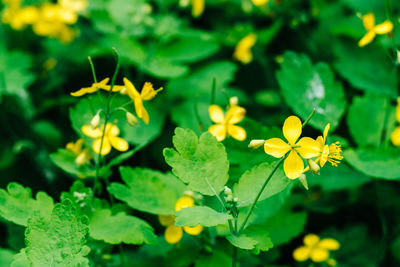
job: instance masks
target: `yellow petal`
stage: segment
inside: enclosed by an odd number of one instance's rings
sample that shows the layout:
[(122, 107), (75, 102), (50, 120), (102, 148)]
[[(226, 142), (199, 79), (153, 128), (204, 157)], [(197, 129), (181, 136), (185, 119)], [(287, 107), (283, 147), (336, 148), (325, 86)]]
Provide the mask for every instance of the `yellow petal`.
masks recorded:
[(362, 47), (370, 43), (374, 39), (376, 34), (374, 33), (376, 32), (370, 31), (366, 33), (358, 43), (358, 46), (361, 47)]
[(295, 116), (289, 116), (285, 121), (282, 129), (285, 137), (288, 141), (290, 145), (294, 146), (297, 140), (300, 136), (302, 131), (302, 124), (299, 118)]
[(179, 198), (175, 204), (175, 211), (179, 211), (183, 209), (183, 208), (190, 207), (194, 206), (194, 199), (192, 197), (188, 196), (184, 196), (180, 198)]
[(93, 143), (92, 147), (94, 152), (98, 154), (100, 153), (100, 146), (101, 146), (101, 155), (107, 155), (111, 150), (111, 145), (108, 139), (109, 138), (103, 138), (103, 142), (102, 147), (101, 144), (101, 138), (97, 138)]
[(134, 99), (134, 104), (136, 113), (139, 118), (143, 118), (143, 110), (144, 108), (142, 100), (140, 97)]
[(205, 4), (205, 0), (191, 0), (192, 4), (192, 16), (194, 17), (198, 17), (204, 12)]
[(143, 105), (141, 111), (142, 116), (141, 117), (142, 119), (145, 123), (146, 124), (150, 123), (149, 122), (149, 115), (147, 111)]
[(252, 0), (253, 4), (257, 6), (262, 6), (268, 3), (270, 1), (268, 0)]
[(97, 90), (92, 90), (92, 88), (90, 87), (86, 87), (88, 88), (81, 88), (80, 90), (70, 93), (71, 96), (78, 97), (84, 95), (88, 93), (91, 93)]
[(323, 167), (327, 161), (329, 156), (330, 150), (328, 145), (325, 145), (321, 154), (320, 159), (320, 163), (321, 167)]
[(391, 140), (393, 144), (393, 145), (398, 146), (400, 146), (400, 126), (399, 126), (395, 128), (391, 135)]
[(166, 230), (164, 235), (165, 237), (165, 239), (168, 243), (173, 244), (177, 243), (181, 240), (183, 233), (182, 228), (174, 225), (169, 225)]
[(127, 92), (129, 96), (132, 100), (140, 99), (140, 95), (139, 93), (131, 82), (126, 78), (124, 78), (123, 81)]
[(226, 129), (224, 124), (216, 124), (209, 127), (208, 132), (209, 132), (216, 137), (217, 140), (220, 141), (224, 140), (226, 137)]
[(329, 252), (327, 250), (318, 248), (313, 248), (315, 249), (312, 249), (310, 257), (312, 261), (317, 262), (322, 262), (326, 261), (329, 257)]
[(297, 261), (301, 261), (300, 262), (308, 260), (310, 256), (311, 251), (310, 248), (306, 247), (305, 245), (294, 250), (293, 254), (293, 258)]
[(316, 140), (319, 144), (320, 148), (321, 152), (324, 146), (325, 146), (325, 142), (322, 136), (318, 136)]
[(323, 133), (323, 139), (325, 145), (327, 135), (330, 128), (330, 123), (328, 123), (325, 127)]
[(92, 126), (90, 125), (85, 125), (83, 126), (82, 126), (81, 130), (83, 133), (85, 135), (92, 138), (98, 138), (102, 136), (103, 132), (98, 128), (92, 128)]
[(152, 83), (146, 81), (142, 89), (141, 94), (140, 94), (142, 99), (147, 101), (153, 99), (156, 95), (158, 91), (162, 90), (162, 88), (161, 88), (156, 91), (153, 87)]
[(257, 35), (253, 33), (250, 33), (247, 35), (239, 41), (235, 48), (235, 50), (233, 56), (236, 59), (240, 61), (244, 64), (246, 64), (252, 61), (253, 57), (253, 55), (251, 49), (255, 44), (257, 39)]
[(374, 28), (374, 32), (377, 34), (386, 34), (392, 31), (393, 29), (393, 23), (390, 21), (386, 21), (382, 23), (375, 26)]
[(183, 229), (185, 232), (191, 235), (196, 235), (200, 234), (203, 230), (203, 226), (202, 225), (198, 225), (194, 227), (184, 226)]
[(398, 99), (398, 103), (396, 107), (396, 118), (397, 122), (399, 122), (400, 124), (400, 96)]
[(298, 154), (293, 150), (291, 150), (288, 157), (285, 159), (284, 164), (284, 171), (286, 175), (289, 179), (295, 179), (299, 177), (300, 177), (303, 172), (304, 166), (304, 164), (302, 160)]
[(310, 247), (314, 246), (318, 243), (320, 239), (317, 235), (313, 234), (307, 234), (303, 239), (303, 241), (305, 245)]
[(224, 123), (225, 119), (224, 113), (222, 109), (219, 106), (215, 105), (211, 105), (209, 108), (209, 113), (211, 120), (215, 123)]
[(282, 157), (289, 151), (291, 147), (281, 139), (279, 138), (272, 138), (265, 141), (264, 148), (265, 153), (266, 153), (277, 158), (281, 158)]
[(340, 245), (338, 241), (332, 238), (325, 238), (320, 241), (317, 246), (320, 248), (330, 250), (338, 250), (340, 247)]
[(230, 106), (227, 112), (225, 121), (230, 124), (235, 124), (239, 122), (244, 118), (246, 111), (245, 109), (239, 106), (235, 105), (231, 106)]
[(99, 89), (110, 90), (110, 85), (107, 85), (107, 84), (109, 80), (109, 78), (106, 78), (97, 83), (95, 83), (91, 86), (97, 89)]
[(374, 28), (375, 24), (375, 17), (373, 13), (369, 13), (365, 15), (362, 18), (363, 24), (366, 30), (369, 31)]
[(109, 137), (110, 141), (112, 146), (119, 151), (127, 151), (129, 149), (129, 145), (127, 141), (119, 137)]
[(234, 125), (228, 125), (227, 128), (228, 134), (234, 138), (240, 141), (242, 141), (246, 139), (246, 132), (242, 127)]
[(106, 128), (105, 134), (108, 136), (114, 137), (112, 136), (118, 136), (120, 132), (119, 128), (115, 124), (109, 123), (107, 123)]
[(320, 144), (315, 140), (309, 137), (302, 137), (296, 144), (296, 146), (301, 146), (294, 149), (304, 158), (307, 159), (311, 158), (316, 157), (320, 154)]
[(158, 215), (158, 219), (161, 225), (166, 226), (168, 226), (174, 224), (175, 217), (172, 215)]

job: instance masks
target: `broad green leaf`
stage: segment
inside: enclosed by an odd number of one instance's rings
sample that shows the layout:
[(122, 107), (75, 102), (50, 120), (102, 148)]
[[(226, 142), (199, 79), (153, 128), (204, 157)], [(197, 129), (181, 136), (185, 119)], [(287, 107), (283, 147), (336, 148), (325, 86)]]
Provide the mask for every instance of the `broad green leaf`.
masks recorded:
[(351, 134), (353, 138), (359, 146), (365, 146), (367, 145), (378, 146), (382, 139), (382, 135), (385, 122), (386, 111), (389, 104), (386, 98), (379, 95), (371, 94), (367, 94), (362, 97), (355, 96), (348, 112), (347, 123)]
[(196, 261), (194, 266), (197, 267), (214, 267), (229, 266), (233, 263), (232, 262), (231, 256), (227, 254), (220, 250), (214, 250), (211, 254), (201, 255)]
[(328, 162), (321, 170), (321, 175), (312, 175), (314, 174), (307, 175), (307, 179), (309, 187), (320, 186), (324, 190), (330, 191), (331, 190), (342, 190), (351, 189), (362, 185), (372, 180), (371, 178), (349, 168), (347, 164), (342, 163), (337, 167), (331, 166)]
[(25, 249), (22, 249), (19, 253), (14, 255), (12, 263), (9, 265), (12, 267), (30, 267), (31, 265), (31, 263), (29, 261), (25, 252)]
[(199, 225), (199, 224), (206, 227), (210, 227), (215, 226), (221, 224), (227, 224), (228, 220), (233, 218), (232, 216), (226, 213), (216, 211), (206, 206), (196, 206), (192, 207), (188, 207), (181, 210), (175, 213), (176, 218), (175, 223), (176, 226), (186, 226), (193, 227)]
[(349, 149), (344, 152), (344, 159), (353, 167), (359, 171), (365, 174), (376, 178), (380, 178), (390, 180), (396, 180), (400, 179), (400, 159), (398, 151), (394, 149), (388, 148), (373, 149), (363, 148), (356, 149), (358, 150)]
[(230, 235), (226, 237), (227, 239), (232, 245), (242, 249), (249, 250), (250, 250), (256, 247), (257, 241), (252, 238), (242, 235), (238, 236), (234, 235)]
[(283, 96), (287, 104), (304, 120), (310, 115), (314, 108), (316, 109), (315, 115), (309, 123), (318, 129), (323, 130), (326, 124), (330, 122), (332, 130), (336, 128), (345, 110), (346, 104), (343, 88), (340, 82), (336, 80), (332, 71), (326, 63), (320, 63), (313, 65), (310, 59), (305, 54), (296, 54), (292, 52), (285, 52), (280, 70), (276, 74), (281, 90)]
[(353, 45), (337, 46), (335, 50), (338, 59), (336, 60), (335, 66), (340, 75), (349, 81), (352, 86), (360, 90), (375, 93), (384, 94), (393, 97), (397, 96), (396, 89), (396, 72), (392, 62), (387, 57), (385, 53), (374, 46), (369, 46), (362, 48), (357, 47), (356, 45), (352, 44)]
[(56, 165), (64, 171), (73, 175), (83, 178), (89, 177), (93, 177), (95, 174), (95, 169), (94, 169), (90, 166), (92, 165), (86, 164), (79, 166), (75, 163), (76, 157), (76, 155), (71, 151), (63, 148), (59, 148), (55, 153), (50, 154), (50, 158), (53, 162)]
[(7, 249), (1, 248), (0, 249), (0, 266), (10, 266), (12, 261), (15, 254), (16, 253), (12, 251)]
[(302, 233), (306, 223), (307, 213), (305, 212), (293, 212), (283, 209), (275, 215), (267, 219), (266, 222), (261, 225), (262, 228), (269, 233), (273, 244), (276, 246), (286, 243), (297, 236)]
[[(262, 163), (252, 168), (251, 170), (247, 171), (242, 175), (237, 184), (235, 184), (233, 191), (235, 197), (238, 197), (238, 206), (240, 207), (247, 206), (252, 204), (256, 196), (269, 175), (277, 163), (273, 162), (274, 163)], [(278, 169), (272, 177), (260, 197), (259, 201), (266, 199), (280, 192), (286, 188), (291, 181), (286, 177), (281, 169)]]
[(120, 173), (125, 184), (113, 183), (108, 187), (108, 191), (118, 199), (127, 203), (131, 208), (155, 214), (165, 214), (163, 215), (173, 214), (175, 203), (179, 197), (183, 195), (185, 188), (184, 184), (173, 175), (169, 173), (163, 173), (149, 169), (139, 168), (132, 169), (129, 167), (120, 167)]
[(7, 191), (3, 189), (0, 189), (0, 216), (7, 220), (19, 225), (27, 226), (28, 220), (35, 211), (39, 211), (43, 214), (50, 214), (54, 204), (53, 199), (43, 192), (37, 192), (36, 199), (32, 198), (31, 188), (25, 188), (17, 183), (12, 182), (8, 184)]
[(130, 216), (121, 211), (115, 215), (111, 215), (111, 210), (105, 209), (94, 211), (94, 213), (89, 224), (89, 233), (91, 237), (97, 240), (102, 240), (111, 244), (118, 244), (122, 243), (139, 245), (144, 243), (153, 244), (157, 242), (157, 240), (152, 227), (146, 222), (136, 217)]
[(208, 132), (204, 133), (198, 138), (194, 132), (188, 129), (176, 128), (173, 142), (175, 149), (168, 148), (164, 149), (163, 153), (166, 161), (172, 168), (172, 172), (185, 183), (188, 184), (189, 189), (207, 195), (214, 195), (222, 190), (228, 179), (228, 174), (229, 164), (224, 146), (216, 140), (216, 138)]
[(65, 267), (76, 266), (89, 266), (89, 261), (86, 257), (90, 250), (85, 244), (86, 240), (85, 238), (88, 231), (88, 220), (86, 216), (80, 216), (78, 211), (74, 205), (70, 200), (64, 200), (62, 203), (56, 204), (49, 218), (43, 217), (39, 212), (35, 212), (29, 220), (26, 232), (26, 242), (27, 246), (25, 250), (26, 255), (32, 267), (53, 266)]
[(274, 246), (270, 238), (267, 230), (260, 226), (252, 225), (251, 225), (244, 230), (243, 235), (247, 237), (251, 238), (256, 241), (255, 247), (257, 254), (261, 251), (267, 251)]

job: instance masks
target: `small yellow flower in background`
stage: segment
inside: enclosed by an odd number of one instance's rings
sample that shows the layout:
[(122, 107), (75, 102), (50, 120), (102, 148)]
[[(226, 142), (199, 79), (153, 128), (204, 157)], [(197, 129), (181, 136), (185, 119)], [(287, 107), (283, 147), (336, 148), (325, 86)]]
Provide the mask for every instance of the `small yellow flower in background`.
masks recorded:
[(266, 5), (269, 1), (270, 0), (252, 0), (252, 3), (257, 6), (262, 6)]
[(107, 155), (111, 150), (111, 146), (118, 150), (123, 152), (128, 150), (129, 146), (128, 142), (118, 136), (120, 132), (119, 128), (114, 124), (108, 122), (105, 128), (105, 133), (101, 150), (101, 153), (100, 151), (101, 142), (104, 129), (104, 124), (99, 128), (94, 128), (90, 125), (84, 125), (81, 129), (83, 133), (87, 136), (95, 139), (92, 146), (94, 152), (103, 155)]
[(257, 35), (253, 33), (250, 33), (240, 40), (238, 44), (236, 46), (234, 52), (233, 57), (244, 64), (250, 63), (253, 59), (253, 55), (251, 49), (255, 44), (257, 39)]
[(368, 13), (362, 17), (363, 24), (367, 32), (362, 38), (359, 42), (357, 46), (362, 47), (372, 42), (376, 35), (377, 34), (386, 34), (392, 31), (393, 29), (393, 23), (390, 21), (386, 21), (380, 24), (376, 25), (375, 24), (375, 17), (373, 13)]
[[(111, 86), (106, 84), (109, 82), (109, 78), (106, 78), (101, 81), (96, 83), (93, 83), (90, 87), (86, 87), (82, 88), (79, 90), (71, 93), (72, 96), (78, 97), (82, 96), (86, 94), (93, 93), (101, 89), (108, 91), (110, 91), (111, 87)], [(113, 92), (117, 92), (121, 91), (124, 87), (125, 86), (121, 86), (115, 85), (114, 86), (112, 90)]]
[[(337, 250), (341, 247), (338, 241), (332, 238), (320, 239), (317, 235), (313, 234), (308, 234), (303, 238), (304, 245), (294, 250), (293, 254), (293, 258), (297, 261), (301, 262), (306, 261), (310, 259), (314, 262), (318, 263), (323, 262), (330, 260), (329, 256), (330, 252), (328, 251)], [(334, 262), (330, 261), (331, 265)]]
[(234, 124), (236, 124), (243, 120), (246, 112), (244, 108), (237, 105), (234, 98), (231, 98), (229, 107), (225, 115), (223, 111), (219, 106), (215, 105), (211, 105), (209, 108), (209, 114), (211, 119), (215, 124), (209, 127), (208, 131), (215, 136), (218, 141), (221, 141), (225, 139), (227, 135), (232, 137), (237, 140), (241, 141), (245, 140), (247, 135), (245, 130), (241, 127)]
[[(167, 228), (164, 234), (165, 239), (168, 243), (173, 244), (178, 243), (181, 239), (183, 235), (183, 231), (191, 235), (196, 235), (200, 234), (203, 230), (203, 226), (199, 225), (192, 227), (185, 226), (183, 227), (179, 227), (174, 225), (175, 217), (172, 215), (158, 215), (158, 217), (160, 224), (167, 227)], [(175, 211), (179, 211), (185, 208), (194, 206), (194, 199), (190, 196), (183, 196), (176, 201), (175, 207)]]
[(83, 148), (83, 139), (79, 139), (74, 143), (75, 142), (71, 142), (67, 143), (66, 148), (68, 150), (72, 151), (76, 156), (75, 163), (79, 166), (84, 164), (88, 162), (92, 159), (92, 156), (90, 152), (87, 148)]
[(200, 16), (201, 16), (204, 11), (205, 7), (205, 0), (190, 0), (192, 5), (192, 16), (196, 18)]
[(163, 90), (163, 88), (162, 87), (156, 90), (154, 89), (152, 84), (150, 82), (146, 82), (144, 85), (140, 94), (139, 93), (131, 82), (126, 78), (123, 79), (125, 85), (126, 91), (129, 96), (134, 102), (136, 112), (138, 117), (141, 118), (147, 125), (149, 122), (149, 117), (148, 113), (143, 104), (143, 101), (148, 101), (154, 98), (159, 91)]
[[(288, 143), (279, 138), (272, 138), (265, 141), (264, 147), (265, 153), (280, 159), (290, 151), (288, 156), (284, 162), (284, 170), (287, 177), (291, 179), (299, 178), (303, 172), (304, 168), (304, 164), (301, 158), (302, 157), (306, 159), (315, 157), (319, 155), (319, 145), (317, 141), (309, 137), (303, 137), (296, 143), (302, 132), (302, 124), (299, 118), (295, 116), (290, 116), (285, 121), (282, 129), (284, 137), (287, 139)], [(298, 154), (299, 153), (301, 157)]]
[[(400, 126), (397, 126), (394, 130), (391, 135), (391, 140), (394, 146), (400, 146)], [(396, 119), (399, 124), (400, 122), (400, 98), (399, 96), (397, 100), (396, 113)]]

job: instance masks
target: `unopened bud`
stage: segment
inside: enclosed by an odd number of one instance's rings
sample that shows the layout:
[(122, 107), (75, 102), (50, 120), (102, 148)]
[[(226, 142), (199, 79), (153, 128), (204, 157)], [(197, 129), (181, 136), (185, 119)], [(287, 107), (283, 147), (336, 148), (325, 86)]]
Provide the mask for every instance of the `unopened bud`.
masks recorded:
[(180, 0), (179, 3), (180, 7), (185, 7), (189, 6), (190, 2), (190, 0)]
[(190, 197), (194, 198), (194, 192), (190, 190), (186, 190), (184, 193), (185, 195)]
[(225, 186), (224, 193), (226, 196), (232, 195), (232, 191), (229, 187)]
[(232, 202), (233, 198), (233, 196), (232, 195), (228, 195), (225, 197), (225, 201), (228, 202)]
[(251, 140), (251, 141), (248, 146), (250, 148), (256, 149), (264, 145), (265, 141), (266, 140)]
[(129, 112), (126, 112), (126, 119), (128, 123), (132, 126), (136, 126), (138, 124), (138, 120), (136, 116)]
[(236, 197), (232, 200), (237, 203), (238, 201), (238, 197)]
[(305, 174), (301, 174), (301, 177), (300, 175), (299, 180), (305, 189), (307, 190), (309, 189), (308, 184), (306, 179), (306, 175)]
[(308, 159), (308, 164), (310, 168), (311, 172), (315, 173), (313, 174), (318, 174), (319, 176), (320, 172), (320, 167), (316, 162), (311, 159)]
[(90, 123), (93, 128), (97, 128), (100, 122), (100, 118), (99, 111), (92, 119)]
[(238, 105), (238, 98), (236, 95), (235, 97), (231, 97), (229, 100), (229, 102), (231, 106)]
[(85, 152), (81, 152), (75, 159), (75, 163), (79, 166), (83, 165), (86, 161), (86, 157), (87, 159)]

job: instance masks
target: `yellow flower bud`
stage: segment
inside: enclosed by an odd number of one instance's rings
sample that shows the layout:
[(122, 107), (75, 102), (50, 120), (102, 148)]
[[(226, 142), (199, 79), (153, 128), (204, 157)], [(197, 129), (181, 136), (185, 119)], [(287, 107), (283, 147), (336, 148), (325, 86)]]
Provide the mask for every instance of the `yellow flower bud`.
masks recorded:
[(235, 97), (231, 97), (229, 100), (231, 106), (236, 105), (238, 105), (238, 98), (236, 95)]
[(256, 149), (264, 145), (265, 141), (266, 140), (253, 140), (249, 143), (248, 147), (251, 148)]
[(308, 164), (310, 168), (311, 172), (315, 173), (313, 174), (318, 174), (319, 176), (320, 172), (320, 167), (316, 162), (311, 159), (308, 159)]
[(305, 189), (307, 190), (309, 189), (308, 184), (306, 179), (306, 175), (305, 174), (301, 174), (301, 177), (300, 175), (299, 180)]
[(136, 126), (138, 124), (138, 120), (136, 116), (135, 116), (131, 113), (130, 112), (126, 112), (126, 118), (128, 123), (132, 126)]
[(100, 117), (98, 112), (92, 119), (90, 123), (92, 127), (93, 128), (97, 128), (100, 122)]

